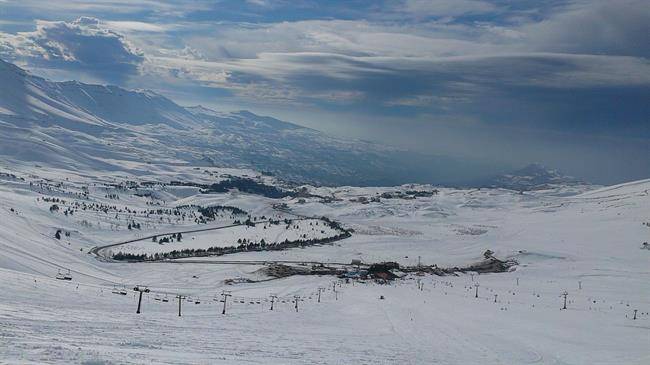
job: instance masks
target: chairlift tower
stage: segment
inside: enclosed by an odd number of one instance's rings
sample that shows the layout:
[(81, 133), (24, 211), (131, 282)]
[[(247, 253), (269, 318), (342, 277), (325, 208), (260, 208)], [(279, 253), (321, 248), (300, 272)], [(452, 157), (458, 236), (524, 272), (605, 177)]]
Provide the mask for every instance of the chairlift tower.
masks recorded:
[(567, 300), (568, 292), (566, 291), (564, 291), (561, 296), (564, 298), (564, 302), (563, 307), (562, 309), (566, 310), (567, 308)]
[(271, 301), (271, 305), (270, 310), (273, 311), (275, 300), (278, 298), (277, 295), (273, 294), (270, 295)]
[(223, 291), (221, 295), (223, 296), (223, 307), (222, 314), (226, 315), (226, 307), (227, 297), (228, 297), (232, 295), (230, 291)]
[(178, 316), (181, 317), (181, 307), (182, 301), (187, 297), (180, 294), (175, 297), (178, 299)]
[(139, 292), (138, 306), (137, 309), (136, 314), (140, 314), (141, 312), (141, 307), (142, 297), (143, 293), (148, 293), (151, 291), (146, 287), (135, 286), (133, 290), (137, 292)]
[(296, 312), (298, 312), (298, 303), (300, 300), (300, 296), (296, 295), (294, 296), (295, 308)]

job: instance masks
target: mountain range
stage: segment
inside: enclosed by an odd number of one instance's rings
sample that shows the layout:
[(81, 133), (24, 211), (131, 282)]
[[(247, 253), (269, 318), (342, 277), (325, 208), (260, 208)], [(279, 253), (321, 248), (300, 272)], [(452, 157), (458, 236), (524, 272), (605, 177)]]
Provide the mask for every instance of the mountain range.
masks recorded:
[(336, 138), (316, 130), (246, 111), (222, 112), (200, 106), (184, 107), (161, 95), (147, 90), (128, 90), (115, 86), (85, 84), (75, 81), (55, 82), (33, 75), (17, 66), (0, 60), (0, 143), (0, 160), (8, 164), (32, 164), (83, 171), (108, 171), (123, 170), (135, 174), (143, 174), (149, 165), (183, 165), (249, 168), (293, 182), (329, 185), (394, 185), (413, 182), (455, 185), (466, 185), (470, 182), (486, 181), (495, 167), (445, 156), (432, 156), (362, 140)]

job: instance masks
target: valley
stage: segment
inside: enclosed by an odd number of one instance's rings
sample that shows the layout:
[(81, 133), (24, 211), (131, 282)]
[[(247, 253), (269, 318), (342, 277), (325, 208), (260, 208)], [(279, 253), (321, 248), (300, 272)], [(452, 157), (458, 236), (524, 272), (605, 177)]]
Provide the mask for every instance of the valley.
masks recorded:
[[(245, 170), (177, 166), (161, 176), (108, 173), (91, 178), (88, 173), (46, 168), (4, 168), (1, 175), (0, 288), (2, 292), (0, 354), (11, 362), (28, 361), (98, 363), (155, 361), (159, 362), (262, 363), (403, 362), (488, 363), (643, 363), (648, 359), (645, 348), (650, 320), (648, 256), (641, 246), (650, 233), (649, 180), (603, 188), (575, 185), (522, 193), (503, 189), (458, 189), (427, 185), (384, 187), (297, 187)], [(291, 194), (273, 198), (232, 189), (222, 192), (202, 192), (198, 184), (212, 184), (219, 176), (251, 179)], [(466, 270), (432, 274), (424, 267), (463, 268), (482, 261), (487, 250), (495, 257), (517, 263), (501, 274)], [(394, 262), (405, 269), (389, 281), (362, 273), (371, 263)], [(300, 271), (336, 267), (341, 278), (327, 274), (278, 276), (275, 264)], [(301, 239), (313, 243), (272, 249), (274, 244)], [(116, 260), (117, 253), (147, 254), (145, 259)], [(241, 248), (204, 255), (198, 250), (212, 247)], [(139, 315), (136, 287), (147, 288)], [(188, 249), (183, 257), (163, 258), (161, 254)], [(56, 280), (57, 273), (70, 273), (70, 281)], [(346, 231), (350, 235), (331, 241), (324, 240)], [(568, 292), (566, 310), (562, 310), (564, 292)], [(25, 331), (42, 335), (24, 337)]]

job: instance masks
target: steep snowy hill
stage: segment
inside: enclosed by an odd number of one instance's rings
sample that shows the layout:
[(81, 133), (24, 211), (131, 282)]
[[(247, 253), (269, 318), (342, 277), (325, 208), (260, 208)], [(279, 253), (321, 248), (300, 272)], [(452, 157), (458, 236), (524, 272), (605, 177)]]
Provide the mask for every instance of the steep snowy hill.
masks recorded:
[(272, 173), (286, 179), (327, 184), (388, 185), (410, 182), (454, 183), (482, 174), (482, 168), (448, 158), (423, 155), (363, 141), (333, 138), (315, 130), (245, 111), (223, 113), (200, 107), (185, 108), (152, 91), (131, 91), (113, 86), (90, 85), (77, 82), (53, 82), (34, 76), (14, 65), (0, 61), (0, 142), (0, 158), (11, 164), (35, 163), (42, 165), (80, 169), (121, 170), (128, 166), (164, 163), (251, 168)]

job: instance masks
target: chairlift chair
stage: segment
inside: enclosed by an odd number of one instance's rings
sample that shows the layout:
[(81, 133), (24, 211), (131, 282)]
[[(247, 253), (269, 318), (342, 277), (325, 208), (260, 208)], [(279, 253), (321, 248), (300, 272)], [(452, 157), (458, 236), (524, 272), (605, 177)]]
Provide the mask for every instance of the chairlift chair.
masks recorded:
[(60, 270), (58, 270), (56, 277), (56, 279), (61, 280), (69, 281), (73, 279), (72, 278), (70, 274), (70, 271), (68, 270), (67, 274), (62, 274)]

